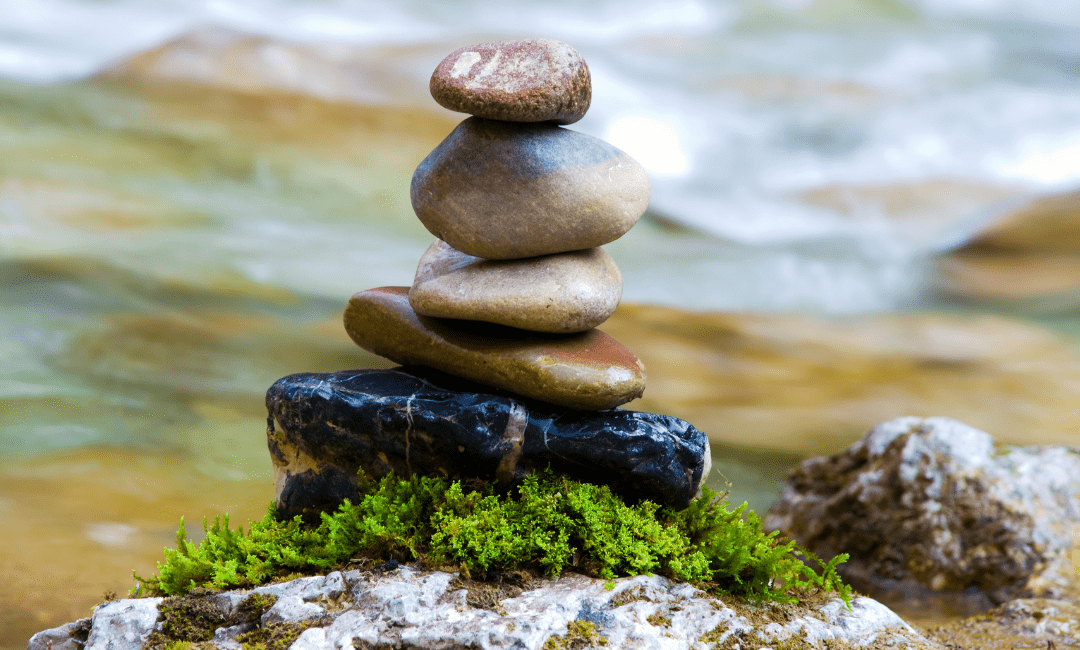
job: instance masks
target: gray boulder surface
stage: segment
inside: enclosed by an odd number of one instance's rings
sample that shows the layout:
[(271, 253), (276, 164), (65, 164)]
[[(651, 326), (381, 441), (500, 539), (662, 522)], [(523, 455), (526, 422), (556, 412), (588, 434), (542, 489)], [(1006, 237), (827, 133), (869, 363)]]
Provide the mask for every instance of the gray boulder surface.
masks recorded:
[(850, 584), (870, 594), (905, 593), (976, 601), (976, 610), (1030, 595), (1057, 599), (1074, 588), (1076, 577), (1069, 557), (1080, 531), (1080, 450), (1061, 447), (996, 447), (990, 435), (952, 419), (904, 417), (878, 425), (843, 453), (807, 460), (789, 474), (787, 485), (764, 521), (765, 529), (780, 531), (825, 559), (847, 552), (852, 558), (837, 569)]
[[(499, 648), (540, 649), (553, 637), (575, 645), (565, 647), (593, 647), (602, 637), (608, 648), (662, 649), (723, 647), (756, 650), (771, 643), (801, 639), (811, 644), (834, 643), (829, 647), (857, 647), (876, 643), (889, 647), (938, 648), (882, 604), (864, 596), (853, 599), (851, 611), (838, 599), (815, 605), (744, 604), (733, 599), (712, 597), (690, 585), (651, 575), (607, 581), (569, 573), (556, 580), (536, 580), (524, 587), (478, 593), (466, 588), (490, 584), (466, 581), (451, 573), (418, 571), (402, 565), (394, 570), (336, 572), (243, 591), (224, 592), (213, 596), (223, 621), (231, 618), (252, 593), (277, 597), (275, 604), (261, 616), (259, 627), (293, 632), (292, 650), (337, 650), (341, 648)], [(95, 611), (87, 650), (139, 650), (162, 623), (154, 623), (160, 598), (108, 602)], [(253, 627), (239, 625), (215, 630), (210, 644), (219, 649), (234, 650), (240, 648), (239, 636)], [(66, 632), (64, 627), (39, 633), (31, 640), (30, 650), (44, 648), (43, 639), (60, 639)]]
[(116, 600), (99, 605), (94, 611), (88, 626), (85, 619), (35, 634), (29, 641), (27, 650), (137, 650), (145, 644), (154, 630), (158, 617), (158, 605), (164, 598), (147, 598)]

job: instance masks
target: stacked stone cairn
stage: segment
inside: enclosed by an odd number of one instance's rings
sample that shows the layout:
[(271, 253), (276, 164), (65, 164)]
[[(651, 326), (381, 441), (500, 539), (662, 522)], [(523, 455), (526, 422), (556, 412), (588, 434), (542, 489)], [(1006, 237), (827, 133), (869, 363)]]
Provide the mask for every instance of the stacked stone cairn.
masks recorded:
[(613, 313), (622, 295), (622, 277), (613, 260), (599, 247), (624, 235), (647, 209), (650, 190), (647, 174), (635, 160), (606, 142), (562, 127), (582, 119), (591, 102), (591, 78), (582, 56), (567, 44), (538, 39), (487, 43), (454, 51), (438, 65), (429, 84), (434, 99), (445, 108), (470, 114), (418, 166), (411, 183), (411, 200), (418, 218), (437, 239), (422, 256), (412, 287), (380, 287), (354, 294), (344, 314), (345, 330), (360, 347), (403, 365), (397, 369), (291, 374), (268, 390), (268, 440), (277, 475), (277, 505), (280, 515), (313, 517), (355, 495), (358, 468), (371, 477), (420, 474), (492, 479), (509, 486), (546, 467), (577, 479), (606, 484), (630, 499), (644, 498), (683, 508), (696, 496), (709, 471), (709, 439), (690, 424), (673, 417), (613, 408), (643, 394), (646, 374), (642, 362), (616, 340), (595, 328)]

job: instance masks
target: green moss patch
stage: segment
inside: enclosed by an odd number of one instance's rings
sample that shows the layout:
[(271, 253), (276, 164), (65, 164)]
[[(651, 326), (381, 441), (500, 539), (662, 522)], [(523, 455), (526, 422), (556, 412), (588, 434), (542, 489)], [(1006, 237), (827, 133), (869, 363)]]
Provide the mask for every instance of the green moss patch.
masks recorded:
[(672, 623), (670, 618), (658, 612), (656, 612), (646, 618), (647, 622), (654, 626), (663, 627), (670, 627)]
[(219, 607), (215, 591), (197, 586), (185, 595), (168, 597), (158, 605), (160, 629), (152, 634), (146, 643), (145, 650), (200, 650), (204, 647), (213, 647), (206, 642), (212, 641), (216, 628), (259, 623), (261, 616), (276, 603), (277, 597), (251, 593), (238, 607), (234, 614), (228, 615)]
[[(834, 569), (846, 556), (824, 563), (794, 543), (763, 532), (759, 518), (744, 505), (730, 511), (723, 498), (704, 487), (703, 496), (679, 512), (645, 500), (630, 506), (606, 486), (574, 481), (547, 471), (529, 477), (518, 487), (500, 494), (493, 484), (471, 481), (467, 491), (460, 482), (437, 477), (385, 478), (375, 482), (362, 477), (356, 502), (345, 501), (335, 513), (324, 513), (318, 526), (304, 523), (300, 517), (280, 522), (272, 508), (263, 519), (232, 531), (226, 516), (204, 524), (206, 538), (197, 547), (187, 540), (182, 519), (177, 535), (177, 549), (168, 549), (155, 577), (137, 578), (148, 594), (178, 595), (199, 587), (224, 588), (253, 586), (294, 574), (319, 574), (373, 557), (418, 562), (422, 567), (458, 569), (466, 578), (479, 572), (527, 570), (553, 576), (571, 570), (601, 578), (657, 573), (676, 580), (691, 582), (708, 591), (761, 600), (793, 602), (805, 594), (826, 590), (850, 600), (850, 589), (841, 582)], [(801, 558), (809, 558), (818, 568), (806, 564)]]
[(607, 645), (607, 639), (600, 635), (595, 622), (580, 620), (570, 621), (566, 634), (562, 636), (555, 636), (549, 637), (543, 646), (543, 650), (582, 650), (590, 647)]
[(312, 624), (308, 623), (301, 624), (277, 622), (241, 634), (237, 640), (241, 643), (243, 650), (287, 650), (296, 640)]
[(613, 608), (617, 608), (636, 601), (644, 601), (653, 602), (651, 598), (647, 595), (646, 590), (640, 585), (625, 589), (614, 595), (610, 602)]
[(486, 609), (505, 615), (507, 614), (500, 604), (505, 599), (518, 597), (523, 593), (540, 585), (542, 581), (537, 574), (523, 570), (513, 570), (509, 571), (490, 571), (486, 574), (475, 579), (466, 578), (460, 575), (450, 581), (447, 588), (447, 594), (462, 589), (466, 590), (466, 604), (473, 608)]

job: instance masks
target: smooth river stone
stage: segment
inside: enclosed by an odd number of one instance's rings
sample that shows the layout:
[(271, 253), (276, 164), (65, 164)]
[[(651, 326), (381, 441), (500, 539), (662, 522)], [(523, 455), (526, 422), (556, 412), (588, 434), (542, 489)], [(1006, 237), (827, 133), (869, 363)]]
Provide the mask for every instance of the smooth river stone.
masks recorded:
[(417, 313), (425, 316), (484, 321), (528, 330), (555, 333), (583, 332), (604, 322), (618, 306), (622, 292), (622, 277), (613, 259), (599, 248), (517, 260), (486, 260), (463, 253), (437, 239), (421, 257), (414, 282), (409, 292), (409, 302)]
[(554, 472), (589, 482), (608, 485), (630, 499), (645, 498), (677, 508), (685, 507), (698, 493), (712, 463), (707, 436), (687, 422), (670, 416), (616, 409), (601, 412), (568, 410), (487, 391), (471, 382), (423, 368), (398, 368), (389, 370), (357, 370), (328, 373), (300, 373), (281, 378), (267, 391), (268, 443), (276, 474), (276, 500), (279, 516), (314, 516), (319, 511), (334, 510), (344, 497), (355, 499), (358, 468), (374, 479), (392, 472), (401, 477), (414, 474), (497, 480), (504, 485), (518, 484), (527, 475), (550, 466)]
[(450, 54), (438, 65), (431, 78), (429, 86), (432, 97), (445, 108), (485, 118), (516, 122), (537, 122), (550, 121), (560, 124), (569, 124), (580, 120), (588, 110), (591, 100), (591, 80), (587, 64), (575, 49), (561, 42), (545, 39), (533, 39), (485, 43), (460, 49)]
[(352, 297), (344, 314), (344, 325), (349, 336), (362, 348), (400, 364), (425, 366), (534, 399), (573, 409), (596, 410), (611, 408), (642, 395), (646, 378), (644, 365), (628, 350), (613, 338), (596, 329), (569, 335), (540, 334), (483, 322), (439, 319), (417, 315), (408, 303), (408, 287), (383, 287), (358, 293)]
[(473, 117), (462, 122), (420, 163), (411, 180), (411, 199), (415, 213), (430, 232), (459, 251), (486, 259), (515, 259), (592, 248), (614, 241), (627, 232), (644, 212), (649, 202), (650, 184), (644, 169), (624, 152), (599, 139), (550, 124), (525, 124), (494, 121)]

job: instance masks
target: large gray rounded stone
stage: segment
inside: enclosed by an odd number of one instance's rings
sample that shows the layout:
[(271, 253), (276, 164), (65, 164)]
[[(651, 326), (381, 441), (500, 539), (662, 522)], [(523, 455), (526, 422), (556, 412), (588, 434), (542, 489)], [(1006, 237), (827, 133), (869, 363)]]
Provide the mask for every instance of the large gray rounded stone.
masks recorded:
[(644, 169), (626, 153), (599, 139), (550, 124), (525, 124), (470, 118), (463, 121), (416, 169), (411, 184), (411, 203), (420, 220), (431, 233), (466, 254), (489, 259), (515, 259), (592, 248), (614, 241), (628, 231), (648, 207), (650, 183)]
[(430, 90), (434, 99), (445, 108), (491, 119), (519, 122), (551, 121), (562, 125), (579, 121), (589, 108), (591, 97), (591, 81), (588, 67), (579, 53), (568, 45), (548, 38), (484, 43), (459, 49), (446, 57), (438, 66), (431, 77)]
[(484, 321), (534, 331), (557, 333), (582, 332), (601, 324), (614, 312), (622, 295), (622, 277), (613, 259), (599, 248), (517, 260), (486, 260), (463, 253), (437, 239), (421, 257), (414, 282), (409, 292), (409, 302), (417, 313), (425, 316)]

